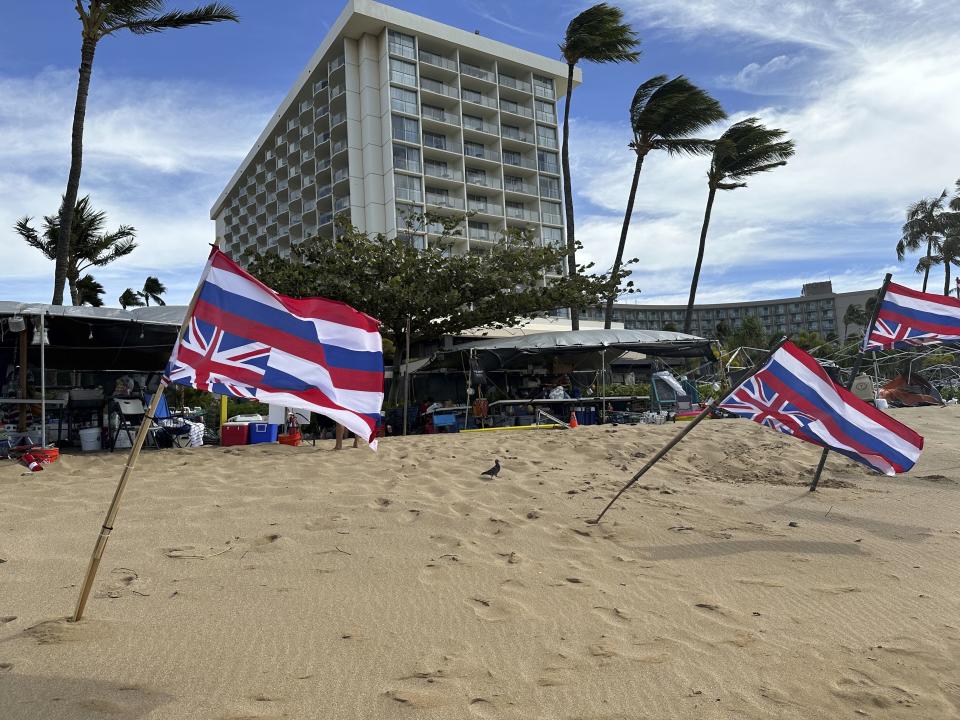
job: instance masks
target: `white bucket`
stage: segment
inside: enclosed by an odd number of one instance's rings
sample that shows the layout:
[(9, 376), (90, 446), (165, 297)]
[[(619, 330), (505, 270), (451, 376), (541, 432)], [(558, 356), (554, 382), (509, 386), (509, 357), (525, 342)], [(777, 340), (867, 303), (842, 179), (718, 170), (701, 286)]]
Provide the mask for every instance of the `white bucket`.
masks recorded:
[(875, 406), (879, 409), (884, 410), (888, 409), (889, 405), (887, 400), (882, 398), (875, 399)]
[(91, 452), (101, 450), (100, 433), (100, 428), (85, 428), (79, 430), (79, 434), (81, 442), (81, 448), (83, 452)]

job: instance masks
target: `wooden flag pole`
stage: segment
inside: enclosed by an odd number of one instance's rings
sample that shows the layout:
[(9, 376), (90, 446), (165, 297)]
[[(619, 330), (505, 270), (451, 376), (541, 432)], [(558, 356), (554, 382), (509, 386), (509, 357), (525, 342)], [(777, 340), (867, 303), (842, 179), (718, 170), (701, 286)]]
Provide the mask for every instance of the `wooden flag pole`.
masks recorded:
[[(616, 494), (595, 520), (588, 520), (588, 524), (598, 524), (604, 515), (622, 494), (634, 484), (675, 446), (697, 425), (710, 414), (716, 404), (711, 399), (705, 409), (693, 419), (642, 467)], [(783, 337), (767, 354), (762, 361), (753, 367), (750, 373), (741, 380), (740, 385), (760, 370), (780, 347), (786, 342), (787, 338)], [(736, 388), (732, 388), (730, 392), (716, 405), (721, 405)]]
[[(104, 551), (116, 517), (123, 492), (135, 466), (164, 390), (168, 384), (164, 377), (152, 398), (148, 409), (146, 410), (128, 456), (126, 464), (105, 517), (92, 554), (82, 586), (72, 621), (77, 622), (81, 619)], [(203, 279), (206, 275), (206, 268), (185, 313), (178, 335), (175, 348), (182, 340), (199, 297)], [(213, 247), (217, 247), (216, 242)]]
[[(892, 278), (892, 273), (887, 273), (877, 295), (875, 306), (868, 325), (865, 330), (865, 336), (854, 362), (849, 380), (845, 389), (850, 390), (861, 369), (865, 353), (864, 347), (870, 336), (880, 311), (880, 307)], [(829, 448), (824, 448), (822, 453), (812, 481), (809, 487), (810, 492), (816, 491), (829, 453)]]

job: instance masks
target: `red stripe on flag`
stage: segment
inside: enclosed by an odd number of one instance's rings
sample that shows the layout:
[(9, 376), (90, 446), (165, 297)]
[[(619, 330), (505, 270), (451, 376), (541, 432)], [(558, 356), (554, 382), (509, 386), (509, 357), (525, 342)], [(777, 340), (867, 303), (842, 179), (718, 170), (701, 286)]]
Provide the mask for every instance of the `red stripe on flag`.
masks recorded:
[(301, 298), (293, 298), (279, 294), (248, 273), (221, 251), (217, 251), (212, 258), (213, 267), (230, 272), (256, 285), (274, 297), (292, 313), (302, 318), (319, 319), (351, 327), (369, 332), (379, 332), (380, 322), (344, 303), (319, 297)]
[(893, 283), (888, 284), (887, 294), (893, 294), (900, 295), (937, 304), (947, 305), (956, 308), (960, 308), (960, 300), (952, 297), (939, 294), (926, 293)]
[(943, 323), (930, 322), (922, 319), (910, 317), (902, 314), (893, 308), (888, 307), (881, 311), (879, 319), (886, 321), (893, 320), (911, 329), (934, 333), (938, 335), (947, 335), (957, 330), (956, 328), (944, 325)]
[(334, 367), (328, 364), (321, 344), (311, 342), (244, 317), (233, 314), (203, 300), (198, 300), (194, 312), (194, 316), (221, 328), (225, 331), (249, 340), (265, 344), (326, 368), (330, 374), (333, 385), (341, 389), (371, 392), (383, 392), (383, 373)]

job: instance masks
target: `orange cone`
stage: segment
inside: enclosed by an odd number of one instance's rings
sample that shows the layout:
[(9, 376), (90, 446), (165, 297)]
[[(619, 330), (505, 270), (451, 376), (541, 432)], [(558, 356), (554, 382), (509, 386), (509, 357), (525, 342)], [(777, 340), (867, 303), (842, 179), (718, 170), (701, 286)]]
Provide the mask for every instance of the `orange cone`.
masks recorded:
[(575, 411), (572, 410), (570, 415), (569, 426), (572, 430), (578, 427), (578, 423)]

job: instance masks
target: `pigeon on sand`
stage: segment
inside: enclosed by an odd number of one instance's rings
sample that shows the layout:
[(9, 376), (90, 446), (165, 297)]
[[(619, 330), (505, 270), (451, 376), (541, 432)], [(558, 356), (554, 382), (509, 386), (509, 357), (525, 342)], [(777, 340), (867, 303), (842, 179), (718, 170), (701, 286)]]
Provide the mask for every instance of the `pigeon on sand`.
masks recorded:
[(501, 467), (498, 459), (495, 459), (494, 466), (480, 474), (486, 476), (491, 479), (497, 476), (500, 471)]

